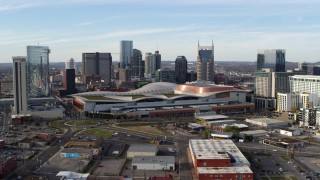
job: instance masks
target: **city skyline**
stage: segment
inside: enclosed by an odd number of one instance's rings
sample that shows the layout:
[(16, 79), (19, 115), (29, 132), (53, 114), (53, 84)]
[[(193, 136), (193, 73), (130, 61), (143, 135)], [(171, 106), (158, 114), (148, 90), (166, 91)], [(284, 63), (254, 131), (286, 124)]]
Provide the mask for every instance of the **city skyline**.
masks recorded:
[(81, 61), (81, 54), (87, 52), (111, 52), (115, 61), (119, 61), (119, 41), (128, 39), (133, 41), (133, 48), (141, 50), (143, 55), (147, 52), (161, 51), (163, 60), (174, 61), (177, 56), (183, 55), (190, 61), (197, 61), (197, 41), (201, 44), (209, 44), (213, 40), (215, 47), (215, 61), (256, 61), (257, 49), (286, 49), (286, 60), (297, 62), (314, 62), (320, 60), (317, 50), (320, 44), (317, 40), (320, 36), (318, 19), (320, 15), (316, 10), (320, 2), (313, 0), (307, 2), (300, 0), (261, 1), (254, 3), (248, 0), (237, 1), (233, 0), (226, 1), (208, 0), (193, 1), (189, 0), (184, 1), (180, 0), (172, 1), (165, 0), (160, 2), (143, 0), (134, 1), (124, 0), (77, 0), (43, 1), (30, 0), (27, 4), (20, 0), (5, 0), (0, 2), (0, 19), (2, 23), (0, 34), (1, 63), (10, 62), (13, 55), (26, 55), (25, 46), (30, 45), (50, 46), (52, 52), (50, 56), (50, 62), (60, 62), (65, 61), (73, 57), (77, 62)]

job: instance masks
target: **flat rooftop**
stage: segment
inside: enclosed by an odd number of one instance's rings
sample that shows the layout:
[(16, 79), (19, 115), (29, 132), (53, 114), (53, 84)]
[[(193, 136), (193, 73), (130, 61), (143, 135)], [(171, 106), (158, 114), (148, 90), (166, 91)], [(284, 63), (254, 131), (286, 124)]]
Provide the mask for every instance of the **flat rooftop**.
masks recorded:
[(131, 145), (128, 150), (128, 152), (156, 152), (158, 151), (158, 147), (156, 145), (148, 144), (133, 144), (135, 145)]
[(78, 148), (65, 148), (60, 152), (65, 153), (87, 153), (91, 154), (92, 153), (92, 149)]
[(301, 143), (301, 141), (290, 138), (278, 138), (270, 137), (268, 138), (263, 139), (265, 140), (272, 141), (274, 142), (286, 144), (292, 144)]
[(204, 127), (204, 126), (197, 123), (188, 123), (189, 126), (196, 127), (200, 127), (198, 128), (203, 127)]
[(197, 170), (198, 174), (216, 174), (229, 173), (227, 174), (234, 173), (236, 174), (241, 173), (253, 173), (251, 169), (247, 166), (235, 166), (233, 167), (198, 167)]
[(200, 118), (206, 120), (218, 120), (230, 118), (228, 116), (222, 115), (196, 115), (196, 118)]
[(161, 164), (165, 163), (170, 164), (174, 164), (175, 162), (175, 157), (173, 156), (151, 156), (153, 157), (147, 156), (135, 156), (134, 158), (133, 156), (132, 163), (147, 164), (151, 164), (149, 163), (156, 164), (161, 163)]
[(0, 162), (1, 164), (14, 157), (15, 156), (9, 155), (1, 155), (0, 158)]
[(268, 132), (269, 131), (261, 130), (253, 130), (251, 131), (241, 131), (240, 134), (252, 135), (259, 134), (267, 134)]
[(196, 156), (197, 159), (230, 159), (230, 155), (234, 157), (235, 163), (232, 163), (233, 167), (235, 165), (250, 165), (250, 164), (246, 158), (232, 141), (233, 140), (212, 140), (208, 139), (206, 140), (202, 139), (198, 139), (198, 140), (193, 139), (189, 141), (193, 154)]
[(237, 121), (235, 120), (220, 120), (216, 121), (210, 121), (206, 122), (209, 123), (211, 125), (221, 124), (228, 123), (233, 123)]
[(269, 118), (257, 118), (255, 119), (249, 119), (247, 120), (263, 123), (281, 123), (285, 122), (285, 121)]

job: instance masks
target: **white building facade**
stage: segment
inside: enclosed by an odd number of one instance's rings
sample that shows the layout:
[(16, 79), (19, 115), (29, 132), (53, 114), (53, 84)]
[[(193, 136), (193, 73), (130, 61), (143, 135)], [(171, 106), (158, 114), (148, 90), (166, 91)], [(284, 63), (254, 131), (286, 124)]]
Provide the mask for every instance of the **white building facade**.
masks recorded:
[(19, 115), (25, 115), (27, 112), (28, 107), (27, 104), (27, 89), (26, 70), (26, 57), (22, 56), (17, 56), (13, 57), (13, 77), (14, 105), (14, 114)]
[(318, 94), (316, 95), (320, 96), (320, 76), (308, 75), (296, 75), (289, 77), (290, 87), (290, 92), (298, 93), (303, 92), (313, 94)]

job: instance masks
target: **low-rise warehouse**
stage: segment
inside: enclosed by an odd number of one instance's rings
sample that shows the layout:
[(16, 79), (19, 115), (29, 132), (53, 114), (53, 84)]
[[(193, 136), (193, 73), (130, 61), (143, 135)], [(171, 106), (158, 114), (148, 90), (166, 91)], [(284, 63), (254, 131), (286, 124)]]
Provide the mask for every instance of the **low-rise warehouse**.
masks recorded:
[(240, 138), (244, 138), (246, 136), (252, 136), (255, 140), (256, 138), (265, 137), (268, 133), (268, 132), (264, 130), (254, 130), (250, 131), (243, 131), (239, 133), (239, 136)]
[(175, 157), (173, 156), (152, 156), (154, 157), (146, 156), (134, 156), (132, 160), (132, 169), (135, 170), (167, 170), (174, 171), (175, 169)]
[(254, 125), (268, 129), (280, 128), (281, 127), (286, 127), (288, 126), (288, 122), (280, 120), (269, 118), (259, 118), (255, 119), (246, 119), (245, 122), (249, 123), (253, 125)]
[(130, 146), (127, 152), (127, 158), (130, 159), (131, 159), (136, 156), (156, 156), (158, 151), (158, 147), (156, 145), (148, 144), (135, 144)]
[(193, 139), (189, 141), (189, 148), (195, 171), (198, 176), (199, 180), (216, 179), (236, 179), (240, 178), (248, 180), (253, 180), (253, 172), (249, 169), (250, 164), (249, 162), (237, 147), (231, 140), (197, 140)]

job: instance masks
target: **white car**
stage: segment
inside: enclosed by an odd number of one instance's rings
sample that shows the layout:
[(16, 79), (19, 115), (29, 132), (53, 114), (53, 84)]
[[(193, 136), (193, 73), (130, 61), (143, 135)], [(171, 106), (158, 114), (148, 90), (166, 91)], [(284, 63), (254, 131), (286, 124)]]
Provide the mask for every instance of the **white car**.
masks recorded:
[(174, 149), (170, 147), (168, 149), (169, 152), (175, 152), (175, 149)]

